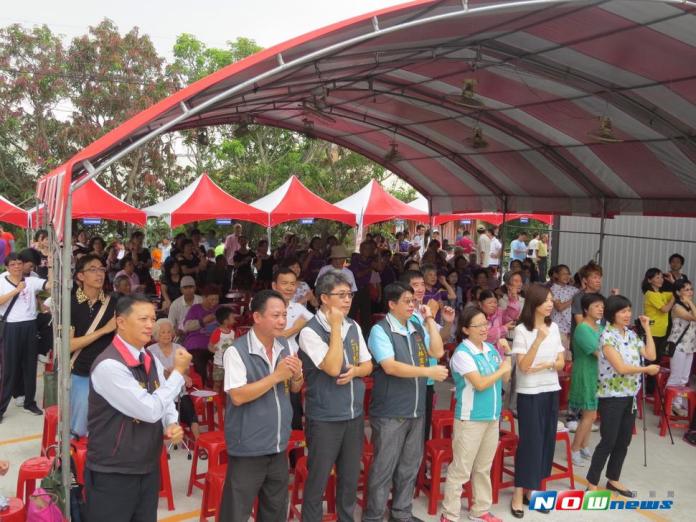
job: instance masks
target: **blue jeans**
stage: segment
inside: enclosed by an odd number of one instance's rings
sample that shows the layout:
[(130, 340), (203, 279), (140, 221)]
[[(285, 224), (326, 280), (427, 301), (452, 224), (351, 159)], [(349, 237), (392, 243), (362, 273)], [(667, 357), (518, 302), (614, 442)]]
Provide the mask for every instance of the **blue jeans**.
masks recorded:
[(78, 436), (82, 437), (87, 435), (88, 417), (89, 377), (85, 377), (72, 374), (71, 379), (70, 404), (70, 426), (71, 432)]

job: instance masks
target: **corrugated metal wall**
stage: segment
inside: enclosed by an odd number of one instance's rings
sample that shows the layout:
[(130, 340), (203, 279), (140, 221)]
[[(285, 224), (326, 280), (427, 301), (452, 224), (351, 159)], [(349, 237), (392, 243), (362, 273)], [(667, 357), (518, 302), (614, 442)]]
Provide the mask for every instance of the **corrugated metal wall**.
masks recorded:
[[(640, 284), (646, 270), (654, 266), (664, 270), (668, 269), (668, 257), (673, 253), (678, 252), (686, 258), (684, 271), (693, 282), (696, 275), (696, 218), (668, 218), (620, 216), (605, 221), (605, 236), (602, 263), (604, 275), (603, 293), (614, 287), (619, 288), (623, 294), (633, 302), (635, 311), (642, 313), (642, 294), (640, 290)], [(561, 217), (559, 231), (558, 262), (567, 264), (573, 272), (595, 256), (599, 247), (600, 218)], [(611, 237), (615, 235), (637, 236), (639, 237)]]

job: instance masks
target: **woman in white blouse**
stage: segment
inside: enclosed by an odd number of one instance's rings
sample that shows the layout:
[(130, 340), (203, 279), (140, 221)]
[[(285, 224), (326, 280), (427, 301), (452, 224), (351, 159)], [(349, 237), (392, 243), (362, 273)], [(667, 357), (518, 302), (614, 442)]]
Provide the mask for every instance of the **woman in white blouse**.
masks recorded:
[(516, 382), (519, 441), (515, 458), (515, 486), (511, 506), (511, 514), (518, 519), (524, 517), (524, 507), (529, 501), (523, 492), (540, 489), (541, 481), (550, 474), (555, 447), (560, 387), (557, 372), (564, 367), (564, 352), (558, 326), (551, 322), (550, 316), (553, 309), (553, 297), (549, 289), (539, 284), (531, 284), (527, 291), (525, 303), (520, 318), (520, 324), (515, 328), (512, 352), (516, 359)]

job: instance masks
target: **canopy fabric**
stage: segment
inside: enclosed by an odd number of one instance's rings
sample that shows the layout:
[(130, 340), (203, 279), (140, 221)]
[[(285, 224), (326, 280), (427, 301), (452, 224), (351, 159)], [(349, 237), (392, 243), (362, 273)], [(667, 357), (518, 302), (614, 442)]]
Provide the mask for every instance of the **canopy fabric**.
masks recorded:
[[(433, 216), (433, 223), (436, 225), (441, 225), (449, 222), (463, 220), (480, 220), (497, 226), (503, 223), (519, 219), (533, 219), (549, 225), (553, 225), (553, 215), (543, 214), (539, 214), (509, 213), (505, 214), (501, 213), (492, 213), (478, 212), (476, 213), (468, 213), (446, 214)], [(420, 197), (408, 204), (421, 211), (429, 209), (428, 202), (424, 197)]]
[(39, 182), (37, 194), (47, 202), (55, 222), (60, 221), (70, 180), (87, 172), (83, 160), (91, 160), (96, 169), (104, 168), (140, 139), (173, 130), (232, 123), (255, 123), (295, 130), (354, 150), (389, 168), (429, 198), (437, 215), (480, 210), (609, 216), (622, 213), (651, 215), (696, 216), (696, 175), (696, 9), (693, 0), (418, 0), (348, 19), (274, 46), (222, 69), (154, 105), (97, 140)]
[[(130, 223), (140, 226), (145, 226), (147, 218), (145, 212), (126, 203), (108, 191), (96, 181), (90, 180), (73, 193), (72, 208), (72, 219), (97, 218)], [(37, 212), (36, 206), (29, 211), (30, 222), (35, 226), (44, 226), (42, 212)], [(37, 209), (42, 210), (42, 205)]]
[(396, 218), (413, 220), (427, 223), (429, 217), (427, 213), (417, 209), (399, 200), (384, 190), (382, 186), (375, 180), (371, 180), (367, 185), (354, 194), (335, 204), (336, 206), (356, 215), (357, 223), (363, 226), (368, 226), (375, 223), (392, 220)]
[(269, 194), (253, 202), (251, 206), (266, 213), (267, 217), (266, 226), (271, 227), (285, 222), (307, 218), (318, 218), (338, 221), (352, 226), (356, 225), (356, 218), (354, 214), (329, 203), (307, 189), (294, 174), (285, 183)]
[(0, 198), (0, 222), (7, 223), (19, 226), (23, 228), (28, 228), (28, 213), (23, 209), (15, 205), (1, 195)]
[(163, 217), (170, 227), (174, 228), (195, 221), (222, 218), (235, 219), (249, 221), (265, 226), (267, 222), (267, 214), (247, 204), (228, 194), (214, 182), (210, 178), (206, 173), (196, 179), (191, 185), (164, 201), (143, 209), (148, 217)]

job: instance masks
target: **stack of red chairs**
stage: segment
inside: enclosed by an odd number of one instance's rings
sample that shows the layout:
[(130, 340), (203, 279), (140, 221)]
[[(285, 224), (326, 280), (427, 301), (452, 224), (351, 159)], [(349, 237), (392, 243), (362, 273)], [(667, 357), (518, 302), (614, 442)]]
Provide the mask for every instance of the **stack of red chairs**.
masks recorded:
[[(191, 496), (192, 492), (194, 486), (203, 489), (205, 485), (204, 481), (207, 473), (224, 465), (227, 461), (227, 453), (224, 435), (223, 431), (203, 432), (196, 441), (187, 490), (187, 496)], [(198, 464), (202, 454), (207, 458), (208, 464), (208, 468), (205, 473), (198, 472)]]

